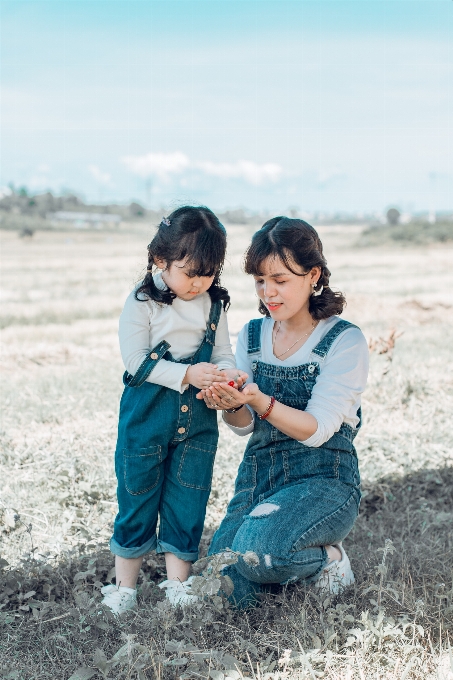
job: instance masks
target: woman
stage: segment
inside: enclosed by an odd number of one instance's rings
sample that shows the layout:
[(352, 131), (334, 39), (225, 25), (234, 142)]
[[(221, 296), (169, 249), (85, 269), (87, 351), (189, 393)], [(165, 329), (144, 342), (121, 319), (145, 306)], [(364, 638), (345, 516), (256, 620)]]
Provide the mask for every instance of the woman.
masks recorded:
[(210, 555), (229, 548), (241, 555), (237, 563), (226, 570), (236, 586), (232, 597), (240, 607), (254, 602), (262, 584), (314, 581), (321, 590), (337, 593), (355, 581), (350, 564), (341, 542), (350, 531), (358, 514), (360, 498), (358, 463), (353, 441), (360, 426), (360, 396), (365, 387), (368, 369), (368, 350), (365, 338), (357, 327), (339, 318), (345, 304), (344, 295), (329, 288), (330, 275), (317, 232), (303, 220), (276, 217), (268, 221), (254, 236), (245, 258), (245, 272), (254, 276), (262, 319), (254, 319), (243, 328), (238, 339), (236, 360), (238, 368), (248, 373), (247, 383), (238, 377), (238, 389), (225, 383), (215, 383), (200, 394), (210, 408), (222, 409), (225, 422), (238, 435), (252, 434), (237, 475), (234, 496), (210, 547)]

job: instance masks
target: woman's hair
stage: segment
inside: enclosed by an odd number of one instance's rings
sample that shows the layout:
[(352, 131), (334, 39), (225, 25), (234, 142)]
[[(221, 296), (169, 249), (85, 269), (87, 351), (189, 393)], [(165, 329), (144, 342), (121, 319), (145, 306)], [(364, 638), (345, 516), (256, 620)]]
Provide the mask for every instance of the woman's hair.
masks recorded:
[(139, 300), (150, 299), (160, 303), (171, 305), (176, 296), (171, 290), (160, 290), (156, 285), (153, 278), (152, 270), (157, 258), (165, 261), (168, 268), (174, 262), (186, 259), (186, 264), (190, 267), (189, 276), (215, 276), (208, 292), (213, 302), (221, 300), (225, 310), (229, 306), (230, 298), (227, 289), (220, 286), (220, 278), (226, 251), (226, 233), (225, 229), (213, 212), (205, 206), (183, 206), (173, 211), (168, 217), (163, 219), (159, 225), (156, 233), (148, 247), (148, 259), (147, 274), (139, 287), (135, 290), (135, 298)]
[[(323, 286), (322, 293), (317, 296), (311, 295), (309, 301), (309, 312), (315, 320), (325, 319), (336, 314), (341, 314), (346, 304), (346, 300), (341, 292), (334, 292), (329, 286), (330, 272), (323, 254), (323, 249), (321, 241), (315, 229), (303, 220), (279, 216), (267, 221), (259, 231), (255, 232), (251, 244), (245, 254), (244, 268), (246, 273), (257, 276), (262, 275), (262, 264), (268, 257), (278, 257), (290, 271), (297, 275), (303, 275), (294, 269), (294, 264), (299, 265), (306, 274), (314, 267), (320, 267), (321, 273), (315, 290)], [(269, 317), (269, 312), (260, 299), (259, 312)]]

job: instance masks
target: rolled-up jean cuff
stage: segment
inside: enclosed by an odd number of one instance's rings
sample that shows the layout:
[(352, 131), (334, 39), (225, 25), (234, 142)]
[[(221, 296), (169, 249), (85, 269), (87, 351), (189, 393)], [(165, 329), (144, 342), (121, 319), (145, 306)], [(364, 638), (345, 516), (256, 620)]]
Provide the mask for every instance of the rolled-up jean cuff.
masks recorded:
[(171, 553), (183, 561), (194, 562), (198, 560), (198, 551), (194, 553), (188, 553), (182, 552), (170, 544), (162, 541), (158, 539), (157, 544), (156, 553)]
[(112, 536), (110, 543), (110, 549), (112, 553), (120, 557), (128, 559), (132, 559), (144, 556), (146, 554), (156, 549), (157, 541), (156, 535), (155, 535), (141, 546), (128, 548), (123, 547), (118, 544)]

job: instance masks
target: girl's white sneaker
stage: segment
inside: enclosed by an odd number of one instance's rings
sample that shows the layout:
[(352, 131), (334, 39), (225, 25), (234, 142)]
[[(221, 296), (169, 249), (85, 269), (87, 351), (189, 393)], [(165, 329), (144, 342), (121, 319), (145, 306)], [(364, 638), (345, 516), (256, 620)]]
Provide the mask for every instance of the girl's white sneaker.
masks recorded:
[(101, 590), (101, 592), (104, 596), (102, 603), (110, 609), (117, 616), (122, 614), (136, 607), (136, 590), (127, 587), (112, 585), (104, 586)]
[(187, 605), (198, 601), (199, 597), (191, 593), (191, 583), (194, 577), (192, 576), (183, 582), (176, 580), (167, 580), (159, 584), (158, 588), (165, 589), (166, 597), (174, 607)]
[(335, 595), (340, 593), (349, 586), (353, 584), (355, 580), (350, 563), (350, 561), (340, 542), (333, 547), (338, 548), (341, 554), (341, 559), (332, 561), (324, 567), (318, 578), (314, 583), (315, 588), (325, 594), (330, 593)]

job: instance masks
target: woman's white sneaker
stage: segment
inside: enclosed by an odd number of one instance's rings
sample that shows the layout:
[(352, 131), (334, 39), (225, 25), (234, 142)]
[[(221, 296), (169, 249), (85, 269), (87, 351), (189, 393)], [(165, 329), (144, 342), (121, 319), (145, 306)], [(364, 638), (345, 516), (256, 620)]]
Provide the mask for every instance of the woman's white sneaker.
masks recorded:
[(183, 582), (176, 580), (167, 580), (159, 584), (158, 587), (165, 590), (166, 597), (174, 607), (187, 605), (198, 601), (198, 596), (192, 594), (191, 583), (194, 577), (192, 576)]
[(104, 596), (102, 603), (106, 606), (116, 615), (120, 615), (136, 607), (136, 590), (131, 588), (113, 585), (107, 585), (102, 588), (101, 592)]
[(341, 559), (332, 561), (324, 567), (318, 578), (314, 583), (315, 588), (324, 593), (338, 594), (354, 583), (355, 579), (351, 568), (350, 561), (341, 543), (333, 545), (341, 552)]

